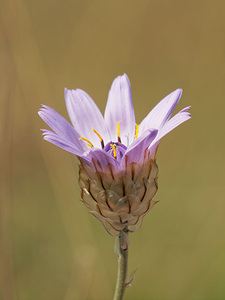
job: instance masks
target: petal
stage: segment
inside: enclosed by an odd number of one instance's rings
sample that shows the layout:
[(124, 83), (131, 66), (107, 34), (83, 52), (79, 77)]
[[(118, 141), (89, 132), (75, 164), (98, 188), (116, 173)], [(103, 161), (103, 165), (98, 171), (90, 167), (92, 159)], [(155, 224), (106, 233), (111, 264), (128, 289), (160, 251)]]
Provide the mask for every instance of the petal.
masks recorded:
[(122, 166), (125, 167), (127, 163), (128, 164), (133, 162), (137, 163), (140, 162), (144, 160), (145, 151), (150, 145), (155, 138), (158, 132), (157, 130), (151, 129), (153, 130), (148, 130), (142, 134), (139, 138), (132, 143), (125, 153), (122, 160)]
[(85, 156), (83, 151), (79, 151), (70, 141), (63, 139), (63, 137), (59, 136), (55, 133), (49, 130), (43, 129), (43, 131), (42, 129), (44, 141), (45, 140), (57, 146), (66, 151), (76, 155), (89, 162), (90, 162), (90, 158), (89, 160), (87, 156)]
[(83, 146), (81, 145), (84, 143), (79, 140), (79, 135), (73, 127), (59, 114), (53, 109), (45, 105), (42, 105), (42, 107), (39, 111), (38, 113), (39, 115), (43, 120), (56, 134), (57, 135), (61, 137), (65, 140), (67, 140), (78, 150), (82, 151)]
[(111, 88), (109, 92), (107, 103), (104, 116), (107, 127), (110, 133), (111, 139), (114, 143), (118, 141), (117, 128), (117, 124), (119, 121), (120, 129), (120, 137), (123, 144), (127, 146), (132, 143), (135, 133), (135, 116), (132, 98), (130, 82), (128, 76), (126, 74), (117, 77), (113, 82)]
[(165, 135), (181, 124), (191, 118), (191, 117), (190, 113), (185, 110), (182, 110), (167, 122), (160, 131), (158, 136), (157, 138), (158, 140), (162, 138)]
[(180, 99), (182, 93), (182, 89), (178, 89), (171, 93), (158, 103), (150, 112), (141, 123), (139, 129), (139, 133), (141, 134), (146, 130), (151, 128), (155, 128), (157, 129), (161, 128), (170, 117)]
[(95, 103), (87, 93), (80, 89), (74, 90), (69, 90), (65, 89), (65, 99), (68, 113), (72, 123), (74, 127), (79, 134), (79, 137), (83, 137), (91, 141), (95, 148), (101, 148), (101, 143), (100, 139), (97, 135), (92, 129), (93, 128), (99, 133), (106, 144), (110, 141), (109, 135), (106, 127), (104, 119), (100, 111)]
[(109, 164), (110, 165), (113, 167), (115, 171), (120, 169), (120, 166), (116, 159), (114, 158), (109, 154), (103, 150), (99, 149), (92, 149), (89, 154), (92, 159), (93, 162), (94, 160), (94, 165), (96, 169), (100, 172), (101, 172), (108, 168)]
[(154, 147), (154, 145), (158, 144), (159, 140), (168, 133), (181, 124), (186, 121), (190, 119), (191, 117), (190, 113), (186, 111), (190, 109), (190, 106), (183, 109), (173, 117), (167, 122), (166, 122), (164, 126), (160, 129), (156, 138), (152, 144), (150, 148), (150, 150), (151, 152)]

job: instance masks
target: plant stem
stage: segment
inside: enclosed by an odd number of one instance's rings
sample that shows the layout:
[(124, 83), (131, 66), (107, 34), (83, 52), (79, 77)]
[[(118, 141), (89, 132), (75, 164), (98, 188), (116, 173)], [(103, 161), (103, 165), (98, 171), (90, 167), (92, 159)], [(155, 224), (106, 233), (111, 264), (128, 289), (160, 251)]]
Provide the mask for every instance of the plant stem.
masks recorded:
[(126, 249), (122, 249), (122, 237), (120, 234), (119, 238), (118, 261), (118, 266), (117, 279), (115, 292), (113, 300), (122, 300), (123, 298), (124, 293), (125, 289), (125, 283), (127, 272), (127, 268), (128, 252), (128, 248)]

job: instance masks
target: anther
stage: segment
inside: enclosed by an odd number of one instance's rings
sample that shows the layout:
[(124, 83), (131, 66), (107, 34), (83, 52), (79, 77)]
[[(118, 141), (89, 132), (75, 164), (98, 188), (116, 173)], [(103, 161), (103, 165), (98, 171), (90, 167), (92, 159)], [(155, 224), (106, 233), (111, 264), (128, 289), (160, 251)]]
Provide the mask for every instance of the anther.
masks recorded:
[(139, 126), (136, 122), (135, 124), (135, 139), (137, 139), (139, 130)]
[(114, 159), (115, 158), (117, 157), (116, 150), (116, 145), (114, 144), (110, 144), (111, 148), (112, 147)]
[(117, 132), (118, 142), (121, 143), (120, 132), (120, 122), (121, 121), (117, 122)]
[(88, 146), (92, 148), (94, 148), (93, 144), (87, 139), (81, 136), (79, 139), (82, 140), (86, 141)]
[(93, 128), (91, 129), (93, 130), (96, 135), (97, 133), (98, 138), (99, 137), (101, 144), (102, 149), (104, 149), (104, 142), (100, 134)]

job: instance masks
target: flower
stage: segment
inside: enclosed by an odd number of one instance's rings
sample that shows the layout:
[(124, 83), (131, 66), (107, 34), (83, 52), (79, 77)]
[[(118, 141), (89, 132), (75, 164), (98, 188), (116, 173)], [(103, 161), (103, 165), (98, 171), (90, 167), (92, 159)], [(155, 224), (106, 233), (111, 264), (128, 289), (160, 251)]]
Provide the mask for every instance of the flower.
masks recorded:
[(185, 108), (174, 116), (170, 118), (182, 94), (182, 90), (178, 89), (168, 95), (156, 105), (138, 126), (135, 122), (135, 115), (132, 100), (131, 87), (128, 77), (125, 73), (114, 80), (108, 95), (108, 100), (103, 117), (97, 106), (88, 94), (81, 89), (71, 90), (65, 89), (65, 100), (68, 113), (73, 126), (54, 110), (43, 104), (38, 114), (53, 131), (42, 129), (44, 139), (61, 148), (76, 155), (80, 162), (80, 172), (79, 181), (81, 189), (81, 198), (92, 214), (100, 220), (108, 232), (114, 236), (124, 234), (124, 248), (127, 248), (127, 233), (136, 230), (140, 225), (144, 216), (156, 202), (152, 200), (157, 190), (157, 178), (158, 168), (155, 161), (155, 156), (160, 139), (169, 132), (182, 123), (190, 118), (189, 107)]

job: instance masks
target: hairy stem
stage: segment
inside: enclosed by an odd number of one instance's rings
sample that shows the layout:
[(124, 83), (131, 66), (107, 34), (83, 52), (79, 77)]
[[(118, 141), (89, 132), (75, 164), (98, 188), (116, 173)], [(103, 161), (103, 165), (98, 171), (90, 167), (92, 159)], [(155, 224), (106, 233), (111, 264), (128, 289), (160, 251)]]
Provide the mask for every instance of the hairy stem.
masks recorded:
[(125, 284), (127, 272), (127, 268), (128, 252), (128, 248), (124, 249), (122, 249), (123, 238), (120, 234), (119, 238), (118, 257), (118, 266), (117, 279), (115, 292), (113, 300), (122, 300), (123, 298), (124, 293), (125, 289)]

